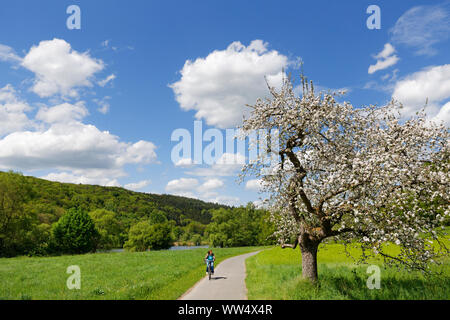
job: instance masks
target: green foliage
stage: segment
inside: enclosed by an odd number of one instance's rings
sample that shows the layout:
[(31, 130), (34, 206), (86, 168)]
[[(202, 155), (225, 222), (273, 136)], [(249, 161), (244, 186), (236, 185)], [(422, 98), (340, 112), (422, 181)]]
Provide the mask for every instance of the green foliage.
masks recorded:
[(137, 251), (145, 251), (149, 249), (151, 244), (150, 243), (150, 235), (152, 231), (152, 226), (149, 221), (141, 221), (130, 228), (129, 232), (128, 241), (124, 244), (124, 248), (132, 252)]
[(206, 229), (209, 239), (211, 245), (221, 247), (251, 246), (260, 245), (265, 245), (273, 243), (271, 236), (275, 230), (273, 225), (269, 221), (268, 211), (257, 209), (250, 204), (245, 207), (241, 207), (228, 209), (222, 208), (213, 211), (212, 223)]
[(200, 235), (198, 234), (196, 234), (192, 236), (191, 240), (194, 245), (197, 246), (201, 245), (202, 240)]
[(164, 223), (168, 221), (166, 216), (165, 213), (160, 210), (155, 209), (155, 210), (152, 211), (150, 215), (150, 223), (153, 224)]
[(89, 213), (89, 214), (94, 222), (97, 230), (99, 231), (100, 237), (99, 243), (97, 248), (107, 250), (109, 249), (122, 247), (123, 243), (123, 226), (117, 218), (117, 214), (115, 212), (104, 209), (98, 209)]
[[(226, 208), (226, 206), (178, 196), (149, 194), (134, 192), (119, 187), (104, 187), (92, 185), (82, 185), (54, 182), (32, 177), (26, 177), (17, 173), (0, 171), (0, 256), (31, 255), (41, 255), (49, 253), (50, 232), (51, 226), (55, 223), (71, 208), (76, 207), (91, 214), (100, 233), (99, 248), (104, 249), (115, 247), (120, 247), (127, 241), (129, 228), (139, 221), (148, 219), (153, 224), (164, 223), (171, 220), (179, 228), (173, 232), (176, 240), (185, 234), (184, 227), (193, 221), (201, 224), (204, 228), (211, 220), (211, 209)], [(195, 234), (190, 233), (189, 239)]]
[(172, 225), (169, 223), (159, 223), (151, 226), (153, 227), (153, 228), (151, 236), (151, 239), (150, 243), (151, 243), (150, 249), (160, 250), (161, 249), (167, 249), (171, 247), (173, 243), (172, 234)]
[(32, 191), (27, 183), (26, 178), (19, 174), (9, 172), (3, 174), (3, 179), (0, 180), (0, 256), (13, 256), (22, 252), (29, 252), (33, 246), (32, 242), (37, 231), (35, 227), (37, 220), (36, 214), (28, 213), (26, 203), (30, 196)]
[(52, 227), (53, 245), (54, 250), (59, 253), (78, 254), (90, 252), (95, 252), (100, 236), (91, 217), (84, 210), (77, 208), (73, 208), (68, 210), (66, 214)]
[(175, 235), (180, 244), (195, 245), (204, 242), (209, 242), (204, 240), (205, 231), (208, 226), (199, 222), (188, 219), (184, 219), (183, 222), (186, 225), (173, 231)]
[(129, 232), (128, 241), (124, 244), (124, 248), (132, 252), (137, 251), (145, 251), (153, 249), (156, 250), (163, 249), (167, 249), (173, 244), (172, 233), (172, 225), (168, 222), (153, 224), (146, 220), (147, 221), (142, 221), (136, 224), (131, 227)]
[(49, 254), (49, 246), (51, 242), (52, 234), (51, 229), (52, 229), (50, 225), (43, 223), (39, 224), (34, 224), (32, 230), (29, 234), (30, 238), (30, 245), (27, 251), (27, 255), (35, 255), (40, 256)]
[[(226, 206), (183, 197), (168, 195), (159, 195), (133, 192), (122, 188), (52, 182), (11, 172), (7, 173), (0, 172), (0, 256), (31, 255), (43, 255), (61, 252), (56, 243), (52, 243), (52, 225), (60, 221), (62, 216), (70, 209), (75, 207), (89, 213), (99, 233), (97, 248), (105, 250), (121, 247), (128, 241), (128, 248), (134, 250), (146, 250), (141, 248), (166, 248), (173, 240), (180, 244), (188, 245), (209, 243), (216, 246), (238, 246), (264, 244), (269, 243), (273, 240), (267, 240), (273, 231), (272, 225), (266, 222), (267, 212), (250, 207), (232, 208)], [(153, 226), (162, 225), (147, 233), (156, 234), (151, 241), (144, 236), (151, 244), (141, 245), (142, 240), (128, 239), (131, 227), (142, 221), (146, 221)], [(212, 220), (213, 210), (216, 216), (213, 225), (208, 227)], [(170, 231), (170, 242), (166, 231), (168, 227)]]

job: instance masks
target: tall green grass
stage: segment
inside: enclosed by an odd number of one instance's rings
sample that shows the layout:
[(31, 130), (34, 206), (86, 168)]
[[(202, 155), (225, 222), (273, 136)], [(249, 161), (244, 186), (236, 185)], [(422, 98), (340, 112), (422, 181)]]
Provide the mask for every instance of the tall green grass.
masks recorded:
[[(139, 253), (102, 253), (79, 255), (69, 255), (54, 257), (32, 257), (4, 258), (0, 259), (0, 299), (145, 299), (176, 299), (203, 277), (205, 272), (204, 257), (207, 249), (192, 249), (194, 250), (155, 251)], [(69, 265), (78, 265), (81, 270), (81, 289), (67, 289), (66, 282), (69, 276), (66, 272)], [(233, 256), (257, 250), (256, 247), (214, 249), (218, 264), (224, 259)]]
[[(346, 255), (342, 244), (330, 243), (319, 246), (318, 261), (319, 286), (315, 286), (301, 278), (301, 255), (299, 249), (282, 249), (278, 247), (263, 251), (246, 260), (247, 274), (248, 299), (292, 300), (315, 299), (384, 299), (388, 300), (415, 299), (450, 299), (450, 258), (445, 259), (440, 267), (434, 269), (443, 275), (426, 277), (419, 272), (401, 271), (391, 268), (384, 267), (382, 260), (372, 259), (365, 265), (357, 265), (354, 260)], [(367, 280), (371, 274), (367, 274), (367, 267), (371, 264), (375, 264), (381, 267), (381, 289), (368, 289)], [(355, 248), (350, 248), (352, 255), (358, 255), (359, 251)], [(397, 250), (393, 244), (391, 250)]]

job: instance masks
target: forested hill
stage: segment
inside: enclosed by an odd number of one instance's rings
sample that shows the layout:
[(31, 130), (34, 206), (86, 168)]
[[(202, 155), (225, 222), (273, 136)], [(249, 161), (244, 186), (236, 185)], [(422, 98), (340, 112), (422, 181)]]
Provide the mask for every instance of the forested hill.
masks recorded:
[(274, 231), (273, 225), (268, 222), (269, 213), (252, 205), (231, 208), (226, 206), (178, 196), (149, 194), (130, 191), (123, 188), (53, 182), (12, 172), (0, 172), (0, 257), (10, 257), (20, 255), (76, 254), (116, 248), (124, 248), (131, 251), (140, 251), (166, 249), (175, 243), (181, 245), (191, 245), (208, 244), (215, 246), (247, 246), (264, 245), (274, 241), (270, 237)]
[(228, 208), (227, 206), (216, 204), (179, 196), (151, 194), (135, 192), (119, 187), (106, 187), (94, 185), (87, 185), (55, 182), (24, 175), (21, 179), (11, 179), (11, 173), (0, 172), (0, 185), (5, 185), (17, 183), (24, 184), (21, 188), (25, 188), (28, 192), (21, 201), (26, 202), (27, 211), (31, 211), (36, 214), (41, 223), (51, 224), (57, 221), (68, 208), (78, 207), (89, 212), (98, 209), (104, 209), (116, 212), (121, 220), (135, 221), (150, 216), (153, 211), (163, 211), (168, 220), (173, 220), (178, 224), (185, 224), (187, 219), (207, 224), (211, 221), (211, 209)]

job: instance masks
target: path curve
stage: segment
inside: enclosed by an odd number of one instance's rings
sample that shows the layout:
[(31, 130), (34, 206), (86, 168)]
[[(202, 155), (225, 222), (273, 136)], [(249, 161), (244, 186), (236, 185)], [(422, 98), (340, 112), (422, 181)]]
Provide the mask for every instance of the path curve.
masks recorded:
[(245, 283), (246, 274), (245, 261), (248, 257), (255, 255), (261, 251), (257, 251), (229, 258), (223, 261), (215, 268), (215, 272), (210, 281), (207, 276), (206, 276), (179, 298), (179, 300), (247, 300), (247, 291)]

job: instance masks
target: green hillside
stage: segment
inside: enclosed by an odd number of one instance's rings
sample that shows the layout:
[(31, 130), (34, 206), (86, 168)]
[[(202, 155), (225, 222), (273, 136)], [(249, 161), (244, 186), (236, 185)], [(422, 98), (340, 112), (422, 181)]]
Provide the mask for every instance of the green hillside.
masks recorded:
[[(26, 201), (28, 209), (34, 211), (42, 223), (55, 223), (66, 210), (73, 207), (79, 207), (87, 211), (92, 211), (99, 208), (117, 212), (121, 220), (132, 220), (139, 219), (150, 215), (152, 211), (157, 210), (163, 211), (169, 220), (174, 220), (179, 225), (183, 224), (187, 218), (207, 225), (211, 219), (211, 209), (228, 208), (227, 206), (179, 196), (142, 193), (132, 191), (118, 187), (106, 187), (95, 185), (74, 184), (54, 182), (30, 176), (24, 176), (24, 181), (29, 189)], [(4, 184), (9, 173), (0, 171), (0, 183)]]
[(19, 254), (27, 254), (36, 252), (36, 244), (46, 241), (50, 233), (51, 226), (70, 208), (78, 208), (87, 212), (93, 212), (100, 209), (106, 212), (114, 213), (114, 219), (118, 224), (117, 238), (118, 245), (122, 246), (127, 239), (128, 231), (130, 227), (140, 221), (155, 219), (172, 222), (174, 234), (174, 241), (184, 237), (187, 241), (197, 232), (202, 234), (212, 217), (212, 210), (221, 208), (230, 209), (226, 206), (178, 196), (150, 194), (135, 192), (118, 187), (108, 187), (54, 182), (10, 172), (0, 172), (0, 256), (9, 256)]
[(53, 182), (12, 172), (0, 172), (0, 256), (8, 257), (20, 255), (40, 255), (89, 252), (123, 247), (131, 251), (145, 251), (149, 249), (162, 249), (170, 247), (173, 243), (194, 245), (203, 244), (210, 244), (214, 246), (228, 247), (266, 245), (275, 241), (271, 237), (274, 231), (273, 225), (268, 222), (268, 211), (257, 209), (251, 204), (244, 207), (232, 207), (179, 196), (150, 194), (130, 191), (123, 188)]

